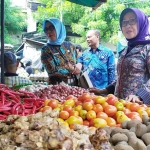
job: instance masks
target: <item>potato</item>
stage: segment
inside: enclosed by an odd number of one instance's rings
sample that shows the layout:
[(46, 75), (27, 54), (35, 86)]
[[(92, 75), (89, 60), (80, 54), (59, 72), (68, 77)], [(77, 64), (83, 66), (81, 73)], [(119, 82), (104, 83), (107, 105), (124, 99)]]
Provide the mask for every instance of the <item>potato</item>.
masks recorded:
[(117, 143), (122, 141), (127, 142), (128, 142), (128, 138), (125, 134), (119, 133), (117, 133), (113, 135), (112, 138), (112, 142), (113, 144), (117, 144)]
[(116, 128), (113, 130), (112, 129), (111, 136), (112, 136), (117, 133), (123, 133), (125, 134), (130, 131), (126, 129)]
[(137, 127), (131, 127), (129, 131), (132, 132), (134, 132), (135, 134), (136, 128)]
[(132, 121), (128, 121), (127, 126), (128, 130), (129, 129), (133, 127), (136, 127), (138, 123), (139, 124), (140, 124), (142, 123), (138, 120), (130, 120)]
[(126, 132), (128, 133), (124, 133), (126, 134), (128, 138), (136, 137), (135, 133), (133, 132)]
[(150, 125), (148, 125), (147, 127), (147, 131), (149, 134), (150, 130)]
[(123, 129), (127, 129), (127, 125), (129, 121), (125, 121), (121, 123), (121, 125)]
[(134, 150), (131, 146), (122, 144), (117, 144), (114, 148), (114, 150)]
[(150, 143), (147, 147), (147, 150), (150, 150)]
[(142, 139), (146, 145), (149, 145), (150, 143), (150, 133), (145, 133), (142, 137)]
[(139, 150), (147, 150), (147, 148), (143, 141), (142, 140), (138, 140), (136, 144), (136, 148), (134, 149)]
[(103, 129), (110, 135), (113, 129), (110, 127), (103, 127), (105, 128), (101, 128)]
[(149, 121), (149, 117), (147, 115), (143, 115), (142, 117), (142, 121), (146, 126)]
[(147, 131), (147, 126), (144, 124), (139, 124), (136, 126), (136, 130), (135, 133), (137, 137), (142, 137)]
[(136, 150), (135, 147), (136, 149), (136, 144), (138, 140), (138, 138), (136, 137), (131, 137), (133, 138), (129, 138), (129, 142), (128, 143), (132, 148)]

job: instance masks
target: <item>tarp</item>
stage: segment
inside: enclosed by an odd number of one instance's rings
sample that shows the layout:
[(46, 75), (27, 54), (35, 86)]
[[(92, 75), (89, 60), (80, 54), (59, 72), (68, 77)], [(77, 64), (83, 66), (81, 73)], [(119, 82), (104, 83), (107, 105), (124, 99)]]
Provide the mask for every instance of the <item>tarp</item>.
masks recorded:
[(107, 2), (107, 0), (68, 0), (68, 1), (81, 5), (90, 7), (94, 7), (100, 3)]

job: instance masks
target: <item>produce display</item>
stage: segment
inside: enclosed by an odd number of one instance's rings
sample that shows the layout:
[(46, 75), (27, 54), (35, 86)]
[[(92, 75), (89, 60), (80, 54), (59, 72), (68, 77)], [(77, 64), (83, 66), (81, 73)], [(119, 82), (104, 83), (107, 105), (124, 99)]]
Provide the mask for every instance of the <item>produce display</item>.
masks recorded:
[[(58, 150), (62, 149), (63, 150), (95, 150), (92, 144), (94, 139), (92, 138), (95, 134), (95, 130), (91, 130), (91, 129), (85, 126), (80, 125), (76, 125), (76, 126), (75, 130), (70, 130), (65, 126), (57, 120), (58, 115), (58, 111), (56, 110), (52, 110), (54, 111), (47, 111), (44, 113), (39, 112), (39, 113), (33, 115), (25, 116), (11, 115), (5, 120), (7, 121), (2, 121), (0, 125), (0, 149), (21, 150)], [(110, 148), (106, 150), (112, 150), (111, 146), (107, 139), (104, 137), (108, 137), (107, 132), (106, 133), (104, 129), (100, 131), (104, 133), (100, 136), (99, 142), (100, 140), (100, 144), (97, 149), (98, 150), (102, 150), (103, 145), (105, 145), (105, 147), (109, 147)], [(89, 139), (89, 138), (90, 136), (93, 136)]]
[(150, 119), (148, 116), (144, 115), (142, 118), (142, 122), (144, 123), (141, 123), (141, 121), (137, 120), (126, 121), (122, 123), (122, 128), (110, 127), (104, 127), (103, 129), (110, 135), (110, 139), (109, 140), (114, 147), (115, 150), (149, 150), (150, 148), (150, 139), (149, 141), (150, 135)]
[[(81, 96), (84, 92), (85, 93), (89, 91), (85, 89), (80, 87), (74, 86), (68, 86), (67, 84), (63, 83), (56, 85), (51, 86), (53, 85), (45, 86), (46, 85), (42, 86), (40, 84), (39, 86), (34, 85), (30, 85), (23, 88), (22, 90), (26, 90), (28, 91), (35, 92), (33, 93), (39, 97), (39, 98), (46, 99), (55, 99), (60, 101), (64, 101), (66, 97), (70, 95), (75, 95), (73, 96), (77, 97)], [(39, 87), (41, 88), (38, 88)]]
[(6, 119), (8, 115), (14, 114), (16, 115), (20, 115), (24, 116), (25, 115), (34, 114), (39, 111), (42, 106), (43, 106), (44, 102), (44, 100), (40, 98), (36, 97), (37, 96), (33, 93), (20, 90), (15, 91), (13, 90), (12, 90), (5, 85), (4, 84), (0, 84), (0, 120), (4, 120)]
[(0, 128), (0, 149), (5, 150), (5, 149), (18, 150), (48, 150), (52, 149), (57, 150), (126, 150), (150, 150), (150, 107), (146, 105), (129, 102), (118, 98), (112, 94), (109, 94), (105, 96), (98, 96), (85, 89), (79, 87), (66, 85), (65, 82), (57, 85), (44, 85), (40, 84), (36, 85), (29, 85), (22, 88), (13, 90), (9, 88), (4, 84), (0, 84), (0, 121), (1, 119)]

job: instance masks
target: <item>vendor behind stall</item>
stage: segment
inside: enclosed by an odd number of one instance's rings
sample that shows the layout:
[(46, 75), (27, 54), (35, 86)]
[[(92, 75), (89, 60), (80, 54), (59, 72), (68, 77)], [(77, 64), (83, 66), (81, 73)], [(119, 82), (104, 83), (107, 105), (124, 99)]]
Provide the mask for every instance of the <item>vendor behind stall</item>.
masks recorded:
[(17, 72), (16, 74), (18, 63), (16, 57), (12, 52), (8, 51), (9, 52), (4, 52), (4, 66), (5, 74), (4, 72), (5, 80), (5, 84), (9, 86), (9, 87), (13, 87), (14, 85), (17, 86), (29, 85), (33, 83), (29, 80), (22, 77), (18, 76)]

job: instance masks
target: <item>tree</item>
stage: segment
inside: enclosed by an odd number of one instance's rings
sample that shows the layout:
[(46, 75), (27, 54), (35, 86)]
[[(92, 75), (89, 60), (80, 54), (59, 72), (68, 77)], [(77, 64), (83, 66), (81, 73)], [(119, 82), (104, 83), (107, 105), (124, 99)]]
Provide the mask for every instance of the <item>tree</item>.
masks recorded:
[(4, 3), (5, 12), (4, 17), (5, 24), (4, 31), (5, 36), (4, 41), (5, 43), (16, 44), (17, 42), (16, 38), (13, 37), (16, 36), (21, 33), (26, 26), (27, 26), (26, 21), (26, 15), (22, 13), (21, 8), (13, 6), (12, 5), (11, 1), (9, 0), (5, 0)]
[[(119, 17), (122, 10), (127, 7), (134, 7), (139, 8), (144, 11), (147, 15), (150, 14), (150, 5), (149, 0), (107, 0), (107, 3), (102, 4), (100, 7), (95, 10), (95, 11), (91, 12), (91, 8), (72, 3), (64, 0), (63, 1), (59, 0), (58, 1), (52, 0), (51, 1), (47, 0), (38, 0), (43, 3), (46, 4), (46, 8), (40, 7), (39, 7), (37, 12), (35, 14), (35, 19), (41, 23), (45, 18), (54, 17), (60, 18), (60, 14), (63, 13), (63, 23), (69, 25), (71, 25), (72, 29), (73, 32), (81, 35), (81, 38), (76, 38), (75, 43), (79, 43), (85, 46), (85, 38), (87, 31), (88, 30), (94, 28), (99, 29), (101, 34), (101, 39), (104, 41), (112, 43), (115, 45), (119, 41), (118, 32), (120, 28), (119, 25)], [(41, 26), (39, 26), (40, 32), (41, 30)], [(57, 10), (62, 10), (62, 12), (61, 12)]]

